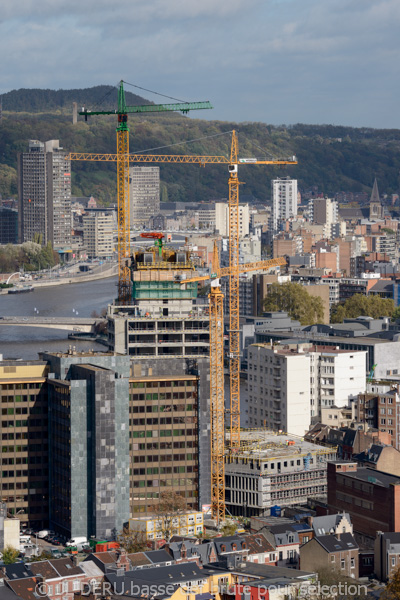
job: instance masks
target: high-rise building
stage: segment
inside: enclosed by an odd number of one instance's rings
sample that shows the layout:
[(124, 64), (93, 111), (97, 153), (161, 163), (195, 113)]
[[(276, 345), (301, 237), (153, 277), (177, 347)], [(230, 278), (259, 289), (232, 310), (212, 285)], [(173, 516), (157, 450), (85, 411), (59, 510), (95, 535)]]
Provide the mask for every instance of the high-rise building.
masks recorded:
[(18, 189), (19, 211), (19, 241), (23, 242), (32, 240), (36, 234), (40, 235), (43, 244), (52, 243), (54, 249), (61, 251), (70, 247), (71, 243), (71, 166), (70, 161), (66, 159), (66, 153), (59, 145), (59, 140), (51, 140), (45, 143), (35, 140), (30, 140), (28, 151), (18, 154)]
[(291, 217), (296, 216), (297, 212), (297, 180), (292, 179), (288, 176), (286, 177), (278, 178), (272, 181), (272, 204), (273, 208), (272, 212), (273, 216), (272, 221), (273, 230), (279, 230), (279, 221), (284, 221)]
[(114, 219), (112, 211), (100, 209), (87, 209), (82, 216), (83, 232), (83, 244), (89, 258), (93, 258), (98, 257), (103, 258), (112, 256), (114, 247), (113, 240)]
[(42, 353), (40, 358), (48, 364), (49, 430), (49, 522), (51, 527), (69, 537), (81, 536), (111, 539), (122, 529), (129, 516), (129, 432), (128, 428), (130, 360), (125, 356), (117, 356), (112, 353), (78, 353), (73, 351), (66, 353)]
[[(109, 350), (130, 356), (133, 361), (133, 377), (137, 379), (138, 387), (144, 389), (132, 390), (132, 408), (142, 413), (155, 412), (149, 419), (154, 422), (146, 434), (151, 440), (133, 440), (143, 450), (155, 449), (150, 459), (141, 458), (142, 462), (154, 462), (145, 469), (145, 465), (135, 464), (132, 468), (139, 469), (145, 477), (140, 485), (146, 487), (153, 486), (152, 490), (133, 490), (133, 496), (139, 499), (133, 505), (140, 506), (140, 512), (150, 512), (162, 482), (168, 481), (168, 488), (184, 493), (191, 508), (197, 508), (195, 499), (198, 492), (198, 507), (211, 503), (210, 404), (209, 344), (209, 326), (208, 305), (201, 304), (197, 296), (197, 283), (180, 284), (187, 278), (194, 276), (194, 264), (189, 260), (186, 252), (173, 252), (163, 248), (162, 257), (156, 252), (135, 253), (132, 273), (133, 293), (131, 305), (110, 305), (108, 313)], [(145, 414), (136, 414), (131, 429), (133, 435), (142, 435), (149, 423)], [(181, 480), (177, 477), (177, 473), (182, 473)]]
[(151, 167), (135, 166), (129, 168), (130, 194), (130, 222), (131, 226), (147, 226), (149, 219), (159, 213), (160, 209), (160, 172), (159, 167)]

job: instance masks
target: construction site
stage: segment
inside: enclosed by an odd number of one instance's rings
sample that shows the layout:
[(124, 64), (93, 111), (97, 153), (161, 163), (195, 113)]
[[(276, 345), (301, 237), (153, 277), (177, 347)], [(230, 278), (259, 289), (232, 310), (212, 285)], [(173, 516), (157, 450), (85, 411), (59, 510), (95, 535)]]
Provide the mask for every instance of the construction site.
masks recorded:
[(314, 444), (292, 435), (260, 429), (241, 431), (241, 444), (237, 452), (231, 453), (225, 467), (226, 493), (225, 500), (227, 510), (233, 515), (250, 517), (270, 515), (274, 508), (305, 504), (309, 497), (322, 500), (326, 499), (327, 489), (327, 462), (336, 459), (336, 448)]
[[(70, 153), (68, 160), (113, 161), (117, 162), (118, 198), (118, 299), (107, 309), (109, 350), (132, 357), (134, 377), (155, 378), (181, 370), (181, 375), (196, 374), (198, 382), (199, 509), (210, 504), (212, 515), (219, 524), (225, 519), (226, 508), (233, 515), (242, 515), (244, 505), (251, 514), (262, 514), (273, 503), (288, 504), (299, 503), (299, 487), (305, 499), (309, 491), (323, 495), (326, 490), (326, 460), (335, 456), (336, 452), (298, 441), (286, 444), (271, 433), (263, 431), (249, 433), (240, 429), (240, 374), (239, 275), (244, 272), (265, 272), (286, 264), (284, 257), (240, 265), (239, 250), (239, 165), (297, 165), (296, 157), (282, 158), (239, 158), (238, 135), (233, 130), (230, 156), (222, 156), (129, 154), (128, 113), (195, 110), (212, 107), (208, 102), (142, 106), (130, 107), (126, 105), (124, 87), (122, 81), (119, 86), (118, 111), (93, 111), (83, 108), (80, 114), (87, 120), (90, 115), (116, 114), (118, 118), (116, 155)], [(177, 251), (163, 244), (163, 234), (154, 232), (141, 234), (143, 238), (154, 239), (152, 248), (131, 250), (130, 233), (129, 170), (130, 163), (178, 163), (186, 164), (223, 164), (227, 167), (229, 230), (229, 266), (220, 268), (218, 243), (214, 244), (210, 274), (199, 277), (188, 245)], [(229, 279), (226, 326), (223, 311), (222, 276)], [(199, 284), (210, 286), (208, 297), (198, 298)], [(224, 399), (224, 377), (229, 377), (229, 399)], [(229, 337), (228, 351), (224, 352), (224, 333)]]

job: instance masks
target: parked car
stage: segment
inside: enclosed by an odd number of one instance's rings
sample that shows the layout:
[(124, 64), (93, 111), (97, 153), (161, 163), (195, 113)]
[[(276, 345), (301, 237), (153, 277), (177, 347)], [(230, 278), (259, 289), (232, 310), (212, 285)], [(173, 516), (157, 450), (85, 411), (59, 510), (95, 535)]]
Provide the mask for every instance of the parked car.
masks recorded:
[(47, 537), (50, 533), (50, 531), (48, 530), (41, 530), (37, 533), (37, 537), (41, 539), (43, 539)]

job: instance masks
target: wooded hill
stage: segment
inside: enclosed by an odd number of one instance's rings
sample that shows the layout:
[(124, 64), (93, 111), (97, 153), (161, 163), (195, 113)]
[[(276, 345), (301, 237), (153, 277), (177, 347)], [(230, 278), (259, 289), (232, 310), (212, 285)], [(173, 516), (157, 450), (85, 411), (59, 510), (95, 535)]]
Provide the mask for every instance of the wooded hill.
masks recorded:
[[(236, 123), (198, 119), (195, 111), (189, 116), (171, 113), (142, 116), (138, 114), (130, 116), (130, 151), (135, 153), (154, 148), (154, 153), (182, 154), (229, 155), (232, 129), (239, 131), (239, 157), (284, 157), (296, 154), (299, 162), (298, 166), (277, 167), (257, 166), (244, 166), (240, 168), (240, 180), (246, 183), (240, 188), (241, 199), (264, 202), (270, 199), (271, 179), (276, 176), (290, 176), (298, 179), (301, 191), (317, 185), (319, 191), (329, 195), (341, 190), (370, 192), (376, 175), (380, 192), (390, 194), (400, 190), (400, 130), (381, 130), (323, 125), (308, 125), (274, 126), (254, 122)], [(79, 116), (77, 124), (72, 125), (72, 102), (77, 101), (79, 110), (82, 104), (93, 110), (106, 110), (117, 106), (117, 90), (108, 85), (79, 90), (18, 90), (2, 95), (3, 117), (0, 127), (0, 193), (5, 197), (17, 196), (16, 165), (18, 152), (26, 151), (30, 139), (47, 140), (56, 138), (67, 151), (116, 153), (116, 116), (93, 116), (87, 123)], [(204, 169), (194, 165), (167, 165), (161, 165), (162, 199), (172, 201), (208, 201), (228, 196), (228, 173), (225, 165), (207, 165)], [(114, 164), (75, 162), (72, 168), (72, 193), (77, 196), (94, 196), (106, 204), (116, 202), (116, 173)], [(143, 98), (127, 93), (127, 101), (129, 105), (150, 103)], [(212, 116), (212, 111), (203, 112), (201, 117)]]

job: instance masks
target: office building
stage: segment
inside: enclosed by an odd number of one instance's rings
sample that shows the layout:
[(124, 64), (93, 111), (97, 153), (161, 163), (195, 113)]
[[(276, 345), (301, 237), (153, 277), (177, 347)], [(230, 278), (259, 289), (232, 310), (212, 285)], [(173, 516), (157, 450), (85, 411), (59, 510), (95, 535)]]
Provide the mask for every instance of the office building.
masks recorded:
[(101, 209), (91, 209), (84, 212), (82, 216), (83, 232), (83, 245), (86, 250), (88, 258), (107, 258), (113, 256), (114, 246), (113, 238), (114, 220), (113, 211)]
[(54, 249), (59, 251), (70, 250), (72, 221), (71, 220), (71, 166), (70, 161), (66, 159), (66, 153), (60, 146), (58, 140), (51, 140), (45, 143), (35, 140), (30, 140), (28, 151), (18, 154), (18, 191), (19, 213), (19, 242), (32, 241), (35, 235), (40, 235), (42, 244), (52, 243)]
[[(132, 363), (134, 375), (130, 380), (129, 403), (129, 431), (130, 481), (130, 514), (134, 517), (152, 514), (162, 492), (175, 492), (185, 498), (188, 510), (197, 510), (199, 506), (199, 459), (207, 458), (205, 445), (199, 446), (199, 438), (202, 434), (201, 429), (205, 426), (204, 417), (199, 418), (199, 401), (200, 379), (198, 370), (185, 368), (184, 361), (179, 361), (173, 366), (168, 358), (162, 375), (158, 369), (161, 361), (150, 361), (145, 364)], [(202, 478), (206, 478), (206, 473), (201, 471)]]
[(18, 211), (14, 209), (3, 206), (0, 206), (0, 245), (13, 244), (18, 244)]
[(302, 437), (308, 429), (311, 422), (321, 417), (321, 409), (331, 406), (346, 407), (351, 398), (356, 398), (358, 393), (366, 391), (366, 351), (347, 351), (304, 343), (295, 343), (291, 342), (277, 346), (270, 344), (254, 344), (249, 347), (248, 352), (249, 425), (256, 427), (265, 426), (273, 430), (282, 430)]
[(400, 531), (400, 477), (359, 465), (353, 461), (333, 461), (328, 464), (328, 499), (327, 504), (329, 513), (346, 512), (350, 515), (354, 530), (366, 543), (370, 543), (372, 547), (378, 530), (391, 532)]
[(297, 212), (297, 180), (292, 179), (288, 176), (272, 180), (272, 226), (274, 231), (279, 230), (279, 224), (281, 221), (285, 221), (291, 217), (296, 216)]
[(129, 518), (129, 432), (128, 427), (130, 358), (109, 353), (80, 353), (70, 351), (66, 353), (41, 353), (41, 359), (48, 364), (49, 428), (49, 522), (51, 528), (69, 537), (80, 536), (113, 539)]
[(129, 168), (130, 194), (130, 221), (131, 227), (147, 226), (150, 218), (156, 216), (160, 211), (160, 172), (159, 167), (149, 167), (135, 166)]
[(49, 454), (48, 437), (47, 363), (45, 361), (21, 361), (5, 360), (0, 362), (0, 400), (2, 419), (1, 426), (2, 445), (0, 478), (1, 502), (6, 503), (9, 515), (17, 515), (21, 522), (28, 522), (32, 527), (41, 528), (48, 522), (48, 458)]
[[(2, 446), (0, 478), (1, 492), (0, 500), (7, 503), (9, 513), (30, 526), (39, 529), (48, 527), (68, 537), (81, 536), (112, 539), (130, 518), (151, 515), (162, 491), (174, 491), (185, 498), (188, 510), (197, 511), (200, 503), (209, 504), (210, 486), (209, 396), (204, 392), (209, 388), (208, 359), (202, 358), (195, 360), (136, 361), (131, 364), (129, 357), (109, 353), (77, 352), (71, 348), (67, 353), (41, 353), (39, 362), (1, 361), (0, 366), (0, 398), (2, 410)], [(200, 479), (205, 484), (200, 492)]]
[(326, 499), (327, 489), (327, 462), (336, 459), (336, 449), (303, 441), (299, 438), (285, 434), (279, 434), (263, 429), (241, 433), (241, 446), (234, 459), (225, 465), (226, 495), (226, 507), (232, 515), (259, 516), (270, 515), (271, 508), (277, 505), (282, 507), (303, 504), (311, 497)]

